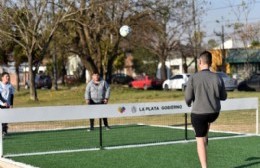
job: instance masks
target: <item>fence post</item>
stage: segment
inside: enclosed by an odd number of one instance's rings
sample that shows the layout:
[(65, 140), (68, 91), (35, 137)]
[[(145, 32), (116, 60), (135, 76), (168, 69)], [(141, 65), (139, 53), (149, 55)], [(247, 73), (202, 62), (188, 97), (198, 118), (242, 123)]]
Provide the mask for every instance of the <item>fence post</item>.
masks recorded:
[(258, 136), (259, 132), (259, 111), (257, 106), (256, 113), (256, 133)]
[(2, 123), (0, 123), (0, 157), (3, 157), (3, 140), (2, 127)]

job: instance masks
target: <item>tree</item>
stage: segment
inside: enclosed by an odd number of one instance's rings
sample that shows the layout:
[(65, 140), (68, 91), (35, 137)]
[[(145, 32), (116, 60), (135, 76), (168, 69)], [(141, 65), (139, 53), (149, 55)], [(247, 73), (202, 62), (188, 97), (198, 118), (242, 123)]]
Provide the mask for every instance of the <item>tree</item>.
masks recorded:
[(211, 49), (218, 46), (218, 45), (215, 39), (209, 39), (208, 42), (208, 48)]
[(190, 5), (188, 1), (178, 0), (173, 0), (175, 1), (169, 0), (164, 1), (156, 0), (147, 1), (143, 2), (144, 9), (150, 9), (150, 15), (142, 22), (145, 22), (144, 30), (144, 34), (139, 36), (138, 40), (142, 42), (143, 46), (149, 50), (159, 58), (159, 62), (162, 64), (161, 69), (161, 77), (164, 81), (167, 78), (166, 73), (166, 67), (165, 62), (168, 56), (173, 52), (179, 49), (180, 40), (185, 33), (187, 27), (191, 21), (190, 14)]
[(124, 24), (130, 25), (134, 30), (134, 25), (141, 20), (144, 16), (149, 14), (144, 11), (137, 10), (137, 8), (139, 1), (133, 1), (125, 0), (119, 1), (115, 0), (99, 1), (90, 0), (90, 1), (85, 0), (81, 0), (78, 5), (74, 4), (74, 10), (77, 11), (80, 9), (86, 9), (81, 11), (77, 17), (71, 18), (71, 22), (73, 23), (75, 31), (71, 33), (74, 40), (74, 45), (71, 45), (70, 52), (75, 53), (81, 57), (84, 61), (87, 68), (91, 71), (99, 71), (104, 79), (111, 79), (110, 77), (113, 71), (113, 66), (114, 62), (118, 56), (122, 55), (126, 49), (121, 46), (122, 37), (119, 34), (119, 28)]
[[(57, 4), (56, 17), (51, 18), (55, 20), (49, 20), (51, 14), (50, 5), (54, 1), (46, 0), (41, 0), (37, 1), (29, 0), (23, 0), (19, 1), (13, 0), (6, 0), (4, 4), (0, 6), (1, 25), (4, 25), (4, 27), (0, 27), (0, 36), (6, 38), (13, 40), (18, 45), (23, 49), (27, 57), (28, 61), (29, 68), (30, 86), (30, 99), (34, 100), (38, 100), (37, 94), (34, 82), (35, 74), (40, 63), (45, 56), (46, 53), (54, 34), (58, 27), (61, 22), (67, 17), (78, 12), (71, 13), (70, 6), (65, 9), (59, 4)], [(8, 29), (4, 28), (8, 26)]]
[(16, 80), (16, 88), (18, 92), (20, 90), (20, 86), (19, 84), (20, 82), (19, 67), (21, 64), (21, 63), (29, 61), (28, 60), (24, 52), (24, 51), (21, 46), (16, 44), (12, 50), (13, 52), (13, 56), (15, 64)]
[[(237, 39), (242, 41), (245, 49), (246, 51), (247, 59), (248, 61), (249, 55), (249, 54), (247, 50), (249, 48), (249, 44), (252, 42), (251, 39), (253, 33), (251, 25), (248, 22), (248, 18), (252, 8), (256, 2), (255, 0), (250, 0), (246, 1), (242, 0), (240, 1), (240, 5), (234, 6), (234, 5), (231, 0), (229, 0), (229, 3), (233, 13), (234, 13), (236, 17), (236, 21), (233, 25), (234, 31), (233, 35), (233, 39)], [(247, 60), (245, 63), (243, 75), (245, 79), (246, 78), (250, 75), (250, 65)]]

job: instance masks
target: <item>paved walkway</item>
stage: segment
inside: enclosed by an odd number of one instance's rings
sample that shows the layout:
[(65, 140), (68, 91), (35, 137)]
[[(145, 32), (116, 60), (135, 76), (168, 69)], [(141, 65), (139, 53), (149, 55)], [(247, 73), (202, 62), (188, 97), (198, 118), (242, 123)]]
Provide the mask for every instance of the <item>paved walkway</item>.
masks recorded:
[(12, 160), (4, 158), (0, 158), (0, 168), (33, 168), (32, 166), (26, 165), (22, 163), (12, 161)]

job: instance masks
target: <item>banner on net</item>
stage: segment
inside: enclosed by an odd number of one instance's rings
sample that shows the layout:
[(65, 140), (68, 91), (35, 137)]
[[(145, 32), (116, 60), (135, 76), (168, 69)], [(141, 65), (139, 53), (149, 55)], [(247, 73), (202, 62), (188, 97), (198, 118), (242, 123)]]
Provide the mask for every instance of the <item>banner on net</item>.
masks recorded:
[[(43, 121), (73, 120), (81, 119), (98, 118), (106, 118), (126, 117), (137, 116), (158, 115), (175, 114), (186, 113), (190, 113), (192, 107), (188, 107), (184, 101), (171, 101), (167, 102), (158, 102), (136, 103), (121, 103), (117, 104), (95, 105), (87, 105), (65, 106), (58, 106), (36, 107), (15, 108), (11, 109), (0, 109), (0, 122), (3, 123), (26, 122)], [(242, 98), (240, 99), (230, 99), (221, 102), (221, 111), (251, 109), (258, 109), (258, 98)]]

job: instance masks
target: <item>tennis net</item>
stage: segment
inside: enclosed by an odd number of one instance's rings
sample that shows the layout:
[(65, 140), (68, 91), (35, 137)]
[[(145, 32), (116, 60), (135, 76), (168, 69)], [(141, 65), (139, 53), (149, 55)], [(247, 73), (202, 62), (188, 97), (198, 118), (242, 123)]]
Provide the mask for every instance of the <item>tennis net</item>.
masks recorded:
[[(0, 117), (2, 123), (9, 123), (9, 133), (5, 136), (1, 138), (1, 148), (2, 156), (7, 157), (61, 153), (86, 151), (87, 150), (97, 150), (109, 148), (117, 148), (164, 144), (180, 142), (185, 142), (188, 140), (194, 140), (194, 133), (191, 127), (189, 113), (191, 109), (186, 106), (184, 102), (160, 102), (119, 104), (101, 105), (95, 105), (89, 106), (85, 105), (77, 106), (33, 107), (1, 110)], [(258, 98), (247, 98), (245, 99), (230, 99), (222, 103), (222, 113), (216, 122), (212, 126), (209, 135), (211, 137), (228, 137), (240, 135), (257, 134), (259, 129)], [(89, 118), (96, 118), (94, 131), (89, 131)], [(102, 118), (107, 118), (111, 129), (107, 130), (102, 127)]]

